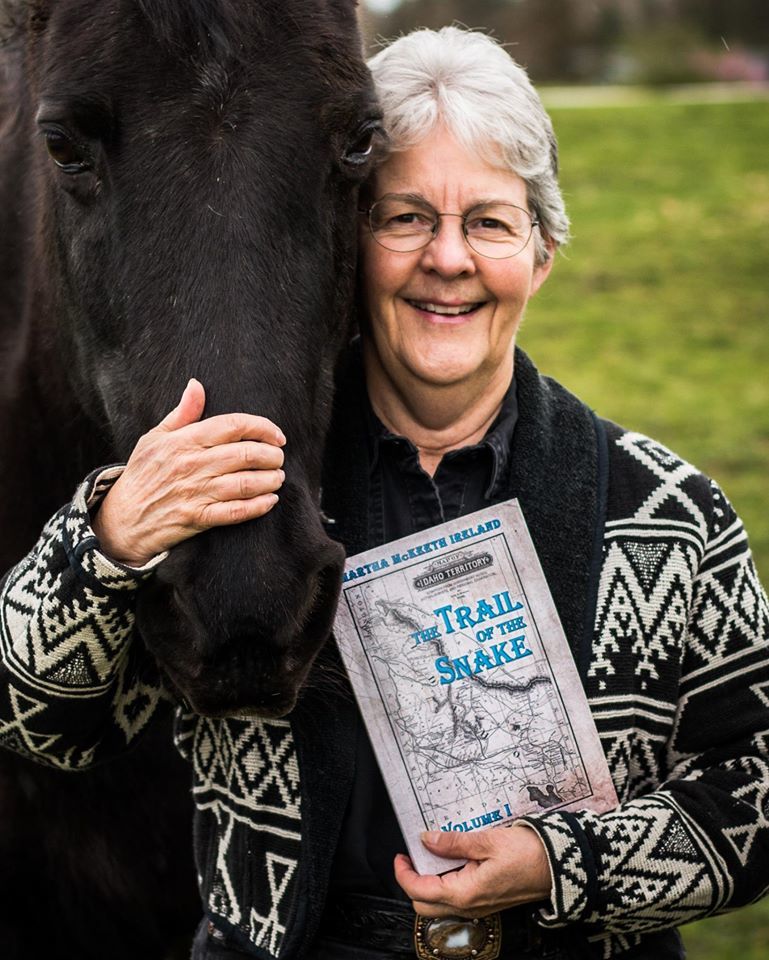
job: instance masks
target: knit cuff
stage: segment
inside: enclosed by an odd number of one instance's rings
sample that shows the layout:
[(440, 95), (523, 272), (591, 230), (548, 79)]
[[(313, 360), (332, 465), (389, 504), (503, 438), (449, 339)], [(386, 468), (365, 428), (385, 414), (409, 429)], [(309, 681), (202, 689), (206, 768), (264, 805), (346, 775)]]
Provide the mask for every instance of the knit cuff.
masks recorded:
[(141, 567), (133, 567), (112, 559), (101, 550), (99, 542), (93, 530), (91, 513), (101, 502), (125, 468), (125, 465), (113, 465), (91, 473), (79, 487), (69, 507), (65, 510), (63, 530), (64, 545), (70, 564), (79, 577), (85, 580), (92, 586), (98, 585), (102, 589), (113, 591), (134, 590), (150, 577), (156, 568), (168, 555), (167, 551), (156, 555)]
[(594, 907), (597, 891), (597, 877), (592, 853), (587, 837), (576, 816), (567, 812), (560, 812), (540, 817), (524, 817), (515, 822), (531, 827), (543, 842), (551, 871), (552, 883), (550, 903), (540, 909), (535, 919), (543, 927), (560, 927), (581, 920), (590, 914)]

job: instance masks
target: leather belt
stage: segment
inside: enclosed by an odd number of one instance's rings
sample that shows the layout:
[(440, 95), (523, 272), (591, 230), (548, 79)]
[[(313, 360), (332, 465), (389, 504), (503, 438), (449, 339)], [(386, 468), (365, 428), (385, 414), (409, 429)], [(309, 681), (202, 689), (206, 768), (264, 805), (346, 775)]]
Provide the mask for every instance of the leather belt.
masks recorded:
[(514, 956), (513, 950), (530, 957), (526, 949), (531, 942), (522, 918), (518, 913), (509, 911), (476, 920), (455, 917), (436, 920), (416, 916), (408, 903), (370, 896), (351, 895), (327, 905), (321, 922), (320, 935), (358, 948), (380, 950), (422, 960), (497, 960), (502, 942), (505, 946), (505, 956)]

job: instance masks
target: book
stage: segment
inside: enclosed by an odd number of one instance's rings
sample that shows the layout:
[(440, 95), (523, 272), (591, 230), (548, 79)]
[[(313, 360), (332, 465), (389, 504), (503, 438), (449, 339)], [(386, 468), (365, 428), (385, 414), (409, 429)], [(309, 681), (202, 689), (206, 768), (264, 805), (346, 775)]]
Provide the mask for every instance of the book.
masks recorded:
[(523, 815), (560, 809), (605, 812), (617, 806), (616, 794), (578, 672), (518, 501), (511, 500), (351, 557), (346, 563), (334, 634), (415, 869), (421, 874), (443, 873), (464, 863), (434, 856), (421, 845), (422, 830), (472, 831), (506, 824)]

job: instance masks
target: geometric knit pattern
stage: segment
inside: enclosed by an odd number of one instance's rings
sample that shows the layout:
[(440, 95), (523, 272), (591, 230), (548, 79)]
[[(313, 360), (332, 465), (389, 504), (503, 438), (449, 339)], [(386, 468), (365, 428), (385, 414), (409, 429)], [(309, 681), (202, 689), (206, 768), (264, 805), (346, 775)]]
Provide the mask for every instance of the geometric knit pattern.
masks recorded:
[[(129, 568), (102, 555), (91, 526), (89, 509), (101, 500), (124, 468), (115, 467), (93, 473), (79, 488), (72, 502), (53, 517), (28, 556), (10, 571), (0, 587), (0, 673), (0, 745), (46, 764), (69, 770), (82, 769), (125, 750), (143, 730), (166, 694), (156, 671), (140, 660), (139, 644), (132, 644), (135, 592), (167, 554), (160, 554), (141, 568)], [(176, 745), (192, 765), (196, 811), (195, 834), (201, 893), (211, 915), (224, 921), (269, 955), (277, 955), (286, 927), (286, 915), (291, 905), (300, 847), (300, 799), (298, 762), (288, 721), (209, 719), (178, 711), (176, 722)], [(247, 864), (242, 863), (244, 850), (250, 851)]]
[(757, 578), (742, 525), (718, 487), (665, 448), (643, 436), (614, 429), (610, 476), (636, 475), (641, 498), (629, 505), (627, 492), (610, 488), (591, 662), (588, 673), (587, 695), (621, 803), (612, 814), (554, 814), (526, 819), (544, 840), (551, 863), (557, 864), (552, 903), (538, 916), (542, 926), (561, 927), (579, 921), (601, 930), (590, 937), (600, 957), (618, 956), (638, 943), (640, 933), (678, 925), (756, 899), (769, 885), (766, 856), (769, 851), (769, 606)]
[[(64, 769), (82, 769), (98, 760), (105, 735), (104, 710), (109, 710), (106, 742), (110, 752), (130, 745), (156, 709), (164, 691), (152, 671), (138, 669), (128, 643), (134, 626), (133, 601), (137, 586), (146, 579), (163, 556), (136, 570), (122, 566), (94, 549), (96, 543), (87, 508), (101, 498), (122, 469), (111, 468), (88, 478), (79, 488), (72, 503), (49, 521), (35, 547), (4, 579), (0, 593), (0, 652), (6, 677), (0, 693), (0, 743), (44, 763)], [(65, 732), (68, 728), (81, 731), (77, 741), (68, 742)], [(91, 741), (82, 734), (92, 728)]]
[[(189, 712), (177, 715), (176, 745), (193, 766), (193, 793), (197, 814), (196, 832), (201, 870), (201, 894), (211, 916), (238, 930), (247, 940), (271, 954), (277, 954), (286, 929), (286, 914), (290, 904), (291, 883), (298, 869), (300, 841), (300, 805), (299, 770), (289, 721), (201, 717)], [(251, 852), (246, 865), (243, 861), (242, 850)], [(250, 874), (247, 884), (243, 882), (244, 869)]]
[[(607, 512), (587, 694), (621, 804), (609, 814), (557, 812), (524, 818), (541, 836), (555, 870), (551, 902), (536, 918), (544, 928), (583, 924), (600, 957), (618, 957), (638, 943), (642, 933), (665, 928), (756, 900), (769, 885), (769, 605), (757, 579), (742, 525), (716, 485), (657, 443), (607, 424), (610, 449)], [(0, 647), (8, 675), (0, 699), (0, 742), (62, 768), (79, 768), (126, 747), (140, 731), (163, 695), (160, 682), (134, 658), (132, 601), (136, 590), (160, 557), (139, 572), (110, 562), (100, 554), (89, 525), (88, 504), (116, 475), (108, 470), (84, 484), (73, 503), (50, 522), (33, 553), (11, 572), (0, 595)], [(177, 712), (176, 745), (192, 766), (196, 809), (195, 844), (202, 894), (209, 913), (260, 957), (277, 957), (293, 912), (302, 835), (299, 766), (288, 720), (210, 719)]]

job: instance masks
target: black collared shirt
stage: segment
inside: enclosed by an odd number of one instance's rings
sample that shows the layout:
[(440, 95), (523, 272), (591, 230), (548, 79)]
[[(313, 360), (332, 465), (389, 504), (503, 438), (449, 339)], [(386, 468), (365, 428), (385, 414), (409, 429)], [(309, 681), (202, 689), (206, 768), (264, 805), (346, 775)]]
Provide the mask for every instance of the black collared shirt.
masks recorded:
[[(369, 513), (370, 547), (395, 540), (486, 507), (499, 501), (508, 487), (505, 481), (510, 463), (513, 433), (519, 415), (514, 379), (503, 401), (499, 414), (484, 438), (478, 444), (449, 452), (442, 459), (432, 478), (420, 467), (417, 448), (408, 439), (391, 434), (369, 410), (369, 444), (370, 490)], [(408, 900), (392, 874), (395, 853), (407, 850), (364, 727), (360, 724), (357, 738), (355, 777), (331, 874), (332, 896), (354, 893)]]

